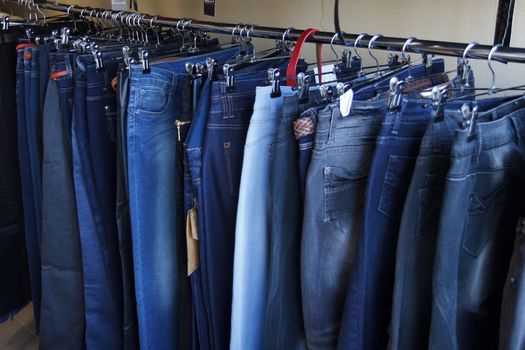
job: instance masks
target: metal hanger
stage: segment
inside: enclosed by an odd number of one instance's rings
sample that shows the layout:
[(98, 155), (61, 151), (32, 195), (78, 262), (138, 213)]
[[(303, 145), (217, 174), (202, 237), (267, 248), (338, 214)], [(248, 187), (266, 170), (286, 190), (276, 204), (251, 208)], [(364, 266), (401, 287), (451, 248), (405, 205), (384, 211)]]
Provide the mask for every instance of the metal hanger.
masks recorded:
[(379, 62), (377, 58), (372, 54), (371, 50), (373, 47), (374, 43), (378, 38), (382, 36), (383, 35), (377, 34), (372, 37), (372, 38), (369, 42), (368, 46), (368, 50), (369, 54), (375, 62), (376, 64), (376, 75), (374, 76), (378, 77), (380, 76), (379, 69)]
[(402, 61), (408, 64), (408, 75), (405, 81), (408, 82), (412, 81), (414, 79), (411, 74), (412, 70), (412, 65), (410, 56), (406, 56), (405, 53), (408, 48), (408, 47), (412, 41), (416, 40), (416, 38), (415, 37), (411, 37), (407, 39), (402, 48), (401, 55)]

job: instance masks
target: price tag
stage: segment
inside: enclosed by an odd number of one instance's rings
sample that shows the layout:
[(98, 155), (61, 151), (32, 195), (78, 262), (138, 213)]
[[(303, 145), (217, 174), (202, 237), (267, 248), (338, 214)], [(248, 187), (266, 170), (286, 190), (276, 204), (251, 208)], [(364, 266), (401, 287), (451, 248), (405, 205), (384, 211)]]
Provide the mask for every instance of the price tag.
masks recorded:
[(351, 89), (346, 92), (340, 97), (340, 110), (341, 114), (343, 117), (347, 117), (350, 113), (352, 103), (354, 94), (352, 89)]

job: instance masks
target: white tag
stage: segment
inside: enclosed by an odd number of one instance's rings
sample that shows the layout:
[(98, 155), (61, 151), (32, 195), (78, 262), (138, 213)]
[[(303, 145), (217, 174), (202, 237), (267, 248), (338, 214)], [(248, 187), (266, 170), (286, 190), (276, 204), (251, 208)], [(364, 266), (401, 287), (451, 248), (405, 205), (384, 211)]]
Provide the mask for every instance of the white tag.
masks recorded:
[[(322, 73), (324, 73), (322, 76), (322, 82), (330, 82), (330, 83), (326, 85), (334, 85), (334, 87), (337, 83), (337, 77), (334, 72), (335, 65), (334, 67), (333, 63), (328, 65), (323, 65), (322, 68)], [(315, 76), (316, 84), (319, 84), (319, 71), (317, 66), (313, 68)]]
[(117, 10), (126, 11), (127, 9), (127, 4), (126, 0), (113, 0), (111, 1), (112, 5), (112, 10), (116, 11)]
[(343, 117), (347, 117), (350, 113), (352, 103), (354, 94), (352, 89), (351, 89), (346, 92), (340, 97), (340, 110), (341, 114)]

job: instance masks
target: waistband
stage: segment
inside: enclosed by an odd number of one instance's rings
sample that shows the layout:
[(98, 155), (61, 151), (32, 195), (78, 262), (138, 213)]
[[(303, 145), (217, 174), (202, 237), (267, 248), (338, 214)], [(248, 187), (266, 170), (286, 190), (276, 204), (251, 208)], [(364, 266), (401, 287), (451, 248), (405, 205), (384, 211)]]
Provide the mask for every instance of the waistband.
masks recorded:
[(368, 129), (374, 128), (374, 133), (379, 132), (379, 128), (384, 120), (387, 113), (386, 103), (382, 101), (355, 103), (361, 101), (355, 101), (352, 105), (350, 115), (344, 118), (340, 112), (338, 103), (333, 103), (328, 105), (319, 111), (317, 117), (317, 134), (328, 131), (332, 132), (339, 129), (344, 130), (345, 134), (352, 135), (359, 135), (366, 134)]
[(487, 122), (478, 123), (476, 124), (474, 136), (469, 140), (468, 129), (460, 129), (456, 130), (455, 140), (451, 152), (452, 157), (465, 157), (502, 146), (512, 142), (518, 144), (522, 144), (525, 136), (525, 126), (524, 122), (525, 114), (525, 109), (520, 109), (499, 119)]
[(295, 97), (295, 91), (290, 87), (285, 86), (281, 88), (281, 96), (272, 98), (271, 96), (272, 90), (272, 86), (256, 86), (256, 93), (255, 102), (253, 106), (253, 115), (250, 121), (255, 121), (279, 118), (281, 117), (283, 108), (285, 103), (290, 103), (294, 100), (299, 101), (293, 97)]

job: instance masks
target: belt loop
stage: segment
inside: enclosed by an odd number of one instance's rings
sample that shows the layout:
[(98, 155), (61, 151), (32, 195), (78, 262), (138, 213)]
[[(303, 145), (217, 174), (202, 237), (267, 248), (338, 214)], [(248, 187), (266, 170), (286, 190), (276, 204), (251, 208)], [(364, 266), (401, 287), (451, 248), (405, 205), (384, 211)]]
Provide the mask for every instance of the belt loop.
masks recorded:
[(395, 114), (394, 124), (392, 128), (391, 133), (393, 135), (397, 135), (399, 130), (402, 118), (402, 111), (400, 110), (396, 112), (394, 112)]
[(339, 116), (339, 109), (336, 105), (331, 105), (330, 108), (331, 109), (330, 124), (328, 134), (328, 138), (327, 143), (331, 143), (335, 141), (335, 132), (337, 120)]
[(521, 130), (523, 129), (522, 124), (521, 118), (525, 117), (519, 112), (509, 117), (513, 130), (515, 143), (519, 146), (522, 147), (522, 139)]

